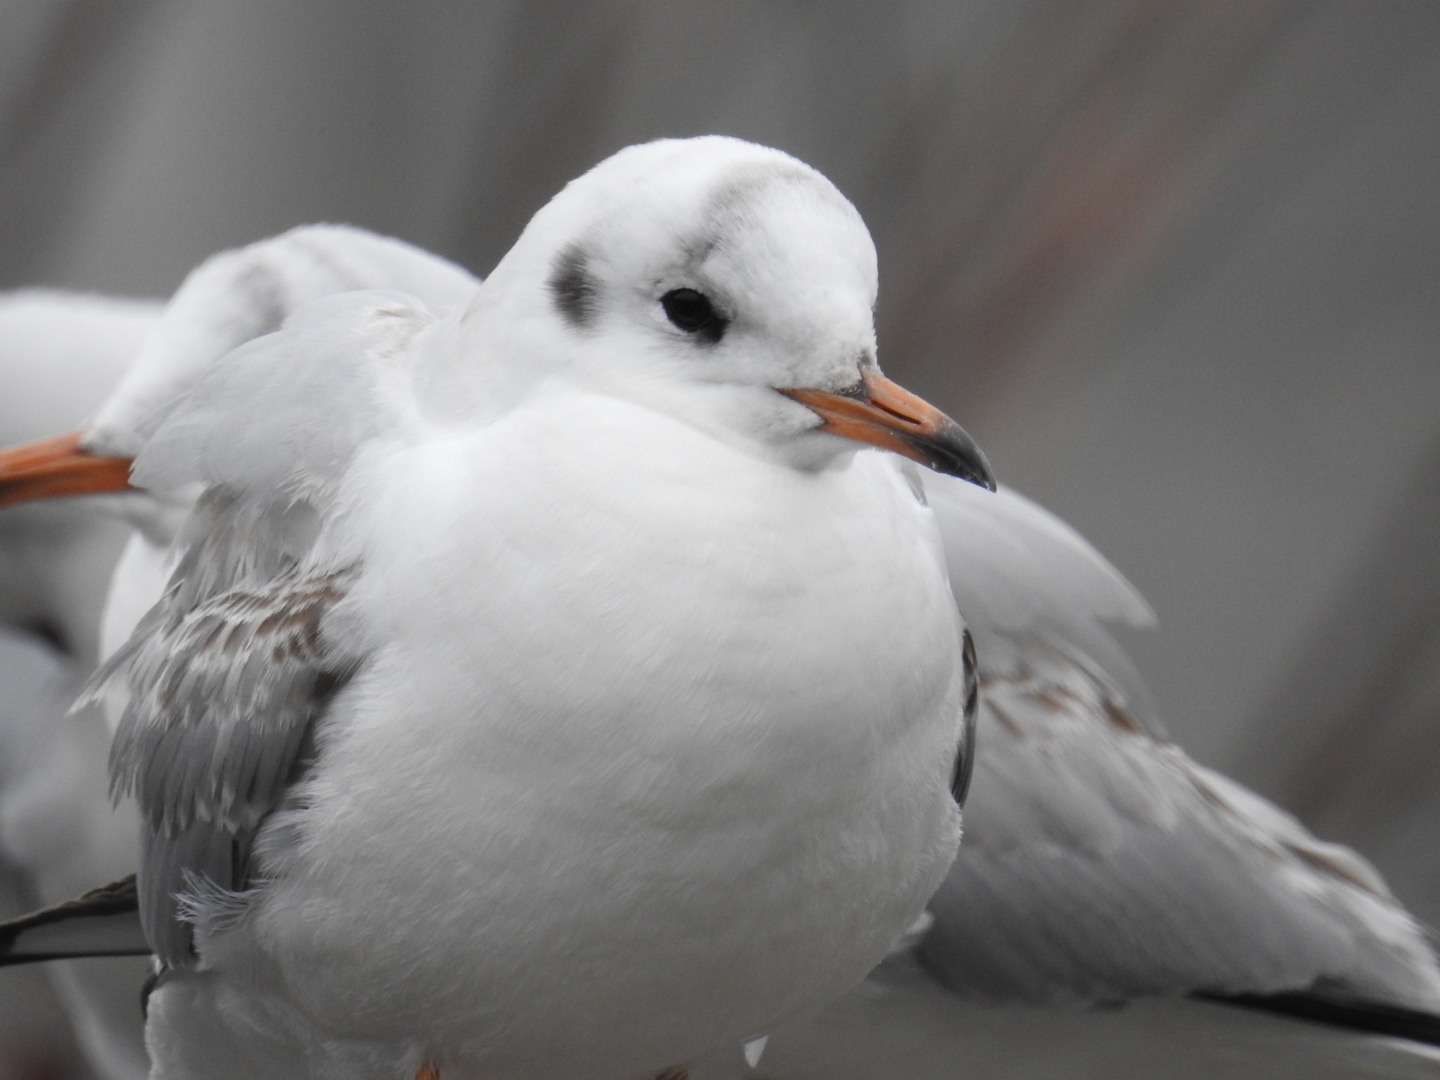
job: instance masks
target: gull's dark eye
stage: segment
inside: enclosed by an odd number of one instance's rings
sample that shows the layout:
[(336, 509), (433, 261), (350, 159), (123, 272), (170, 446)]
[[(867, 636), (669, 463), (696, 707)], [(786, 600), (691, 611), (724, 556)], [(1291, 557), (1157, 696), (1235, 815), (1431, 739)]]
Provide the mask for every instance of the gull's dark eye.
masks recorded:
[(661, 296), (661, 304), (669, 321), (678, 328), (711, 343), (719, 342), (729, 322), (715, 310), (711, 302), (703, 293), (691, 288), (677, 288)]

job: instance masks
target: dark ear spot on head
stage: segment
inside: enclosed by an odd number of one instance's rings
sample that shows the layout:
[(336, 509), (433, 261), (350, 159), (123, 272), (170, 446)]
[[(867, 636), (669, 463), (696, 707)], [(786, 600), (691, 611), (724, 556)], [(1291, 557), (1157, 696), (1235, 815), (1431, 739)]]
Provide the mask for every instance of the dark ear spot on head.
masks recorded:
[(585, 328), (594, 321), (598, 310), (598, 299), (595, 280), (589, 273), (587, 252), (578, 244), (573, 244), (561, 251), (555, 259), (548, 285), (557, 309), (576, 328)]

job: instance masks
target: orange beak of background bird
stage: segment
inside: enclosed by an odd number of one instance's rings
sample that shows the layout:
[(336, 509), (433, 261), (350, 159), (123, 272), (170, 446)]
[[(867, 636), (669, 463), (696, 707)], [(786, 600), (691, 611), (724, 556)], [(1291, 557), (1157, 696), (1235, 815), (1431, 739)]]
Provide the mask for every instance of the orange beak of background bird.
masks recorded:
[(953, 475), (994, 492), (996, 485), (988, 461), (973, 439), (951, 417), (873, 370), (863, 373), (859, 383), (845, 391), (835, 392), (804, 388), (784, 388), (780, 392), (811, 409), (823, 419), (820, 430), (893, 451), (939, 472)]
[(82, 448), (79, 433), (71, 433), (50, 439), (0, 451), (0, 506), (49, 498), (123, 491), (128, 489), (131, 460), (127, 458), (97, 456)]

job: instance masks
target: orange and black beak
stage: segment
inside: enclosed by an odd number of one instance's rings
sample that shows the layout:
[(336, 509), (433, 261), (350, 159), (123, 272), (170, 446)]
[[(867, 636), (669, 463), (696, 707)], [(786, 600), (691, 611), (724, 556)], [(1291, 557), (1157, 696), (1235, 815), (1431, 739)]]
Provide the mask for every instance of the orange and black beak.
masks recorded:
[(939, 472), (955, 476), (992, 491), (997, 488), (989, 463), (973, 439), (951, 418), (874, 370), (863, 373), (859, 383), (845, 391), (833, 392), (803, 388), (783, 388), (780, 392), (811, 409), (823, 419), (819, 430), (891, 450)]
[(82, 448), (79, 432), (0, 451), (0, 507), (16, 503), (68, 496), (124, 491), (129, 488), (130, 458), (96, 456)]

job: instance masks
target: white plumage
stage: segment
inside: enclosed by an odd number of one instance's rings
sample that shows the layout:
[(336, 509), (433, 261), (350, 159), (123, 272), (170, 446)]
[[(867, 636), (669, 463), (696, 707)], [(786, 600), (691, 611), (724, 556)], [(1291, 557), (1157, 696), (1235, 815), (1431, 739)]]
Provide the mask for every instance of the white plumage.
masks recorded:
[[(148, 826), (140, 890), (147, 933), (170, 967), (149, 1005), (155, 1075), (398, 1075), (432, 1061), (448, 1076), (647, 1076), (714, 1046), (739, 1042), (858, 981), (919, 912), (954, 855), (959, 817), (948, 788), (961, 730), (963, 667), (935, 526), (897, 460), (815, 431), (817, 416), (776, 388), (848, 389), (873, 363), (874, 253), (856, 213), (819, 176), (780, 154), (724, 139), (632, 149), (583, 178), (547, 208), (465, 308), (436, 311), (403, 293), (350, 293), (318, 301), (216, 364), (121, 388), (151, 402), (178, 384), (187, 391), (139, 419), (134, 482), (157, 492), (204, 489), (179, 538), (180, 564), (165, 597), (106, 668), (130, 696), (112, 757), (119, 786), (136, 792)], [(726, 315), (723, 341), (687, 330), (659, 301), (676, 290), (703, 291)], [(102, 418), (91, 447), (127, 451), (130, 428)]]
[[(874, 279), (864, 231), (829, 188), (817, 207), (797, 197), (791, 180), (758, 213), (811, 243), (779, 248), (770, 232), (743, 229), (749, 199), (763, 182), (723, 208), (745, 241), (728, 245), (719, 272), (737, 310), (763, 312), (734, 368), (693, 365), (679, 379), (648, 295), (596, 283), (642, 281), (669, 288), (660, 255), (713, 192), (702, 155), (632, 150), (618, 185), (578, 184), (544, 213), (460, 317), (476, 283), (447, 263), (355, 230), (310, 228), (212, 260), (177, 295), (130, 378), (87, 435), (100, 453), (142, 451), (136, 476), (188, 506), (198, 480), (230, 492), (203, 502), (187, 543), (195, 571), (170, 616), (238, 587), (263, 597), (252, 617), (211, 611), (170, 632), (164, 606), (140, 638), (141, 690), (161, 692), (174, 645), (203, 639), (203, 617), (224, 614), (255, 629), (270, 614), (313, 615), (326, 629), (316, 654), (299, 659), (357, 677), (327, 705), (321, 765), (264, 821), (258, 862), (277, 878), (257, 899), (208, 891), (188, 904), (200, 921), (201, 955), (224, 974), (179, 976), (157, 998), (154, 1040), (174, 1070), (292, 1069), (303, 1058), (317, 1074), (412, 1068), (434, 1051), (415, 1030), (434, 1032), (455, 1057), (447, 1076), (491, 1054), (491, 1066), (522, 1073), (584, 1059), (587, 1076), (614, 1062), (762, 1034), (770, 1022), (858, 977), (937, 878), (953, 833), (939, 802), (902, 798), (908, 776), (932, 785), (954, 754), (959, 693), (956, 630), (919, 480), (889, 456), (862, 450), (846, 468), (824, 467), (839, 440), (803, 435), (778, 456), (773, 449), (814, 419), (783, 399), (755, 411), (756, 389), (791, 384), (843, 386), (858, 356), (870, 355), (867, 294)], [(961, 858), (935, 900), (936, 923), (921, 954), (962, 995), (987, 1001), (1117, 1001), (1141, 993), (1319, 988), (1346, 996), (1435, 1009), (1440, 992), (1433, 959), (1417, 928), (1353, 854), (1319, 843), (1271, 806), (1189, 761), (1155, 734), (1137, 678), (1101, 624), (1148, 621), (1148, 610), (1130, 586), (1063, 523), (1014, 494), (927, 475), (922, 483), (939, 522), (955, 601), (978, 637), (984, 692), (981, 755)], [(143, 583), (128, 603), (112, 603), (116, 626), (127, 634), (157, 582), (172, 511), (152, 502), (136, 513), (151, 536), (135, 542), (116, 585)], [(265, 816), (237, 796), (228, 750), (212, 758), (222, 784), (157, 795), (158, 806), (201, 805), (243, 831)], [(705, 843), (640, 846), (624, 823), (660, 829), (644, 808), (695, 807), (673, 839), (705, 835)], [(679, 157), (692, 199), (659, 200), (646, 175), (655, 156)], [(689, 715), (712, 716), (750, 700), (745, 721), (724, 732), (676, 733), (677, 699)], [(787, 288), (813, 260), (858, 271), (832, 290)], [(404, 898), (416, 879), (468, 900), (418, 913)], [(556, 312), (556, 270), (580, 266), (589, 285)], [(788, 725), (781, 738), (747, 740), (785, 697)], [(866, 730), (888, 710), (931, 719), (910, 735), (897, 727)], [(444, 1017), (433, 1005), (483, 993), (485, 1008)], [(211, 701), (204, 666), (189, 665), (184, 691)], [(777, 887), (736, 868), (795, 867)], [(624, 219), (626, 197), (650, 200), (648, 225)], [(378, 987), (363, 977), (377, 956), (395, 977)], [(241, 745), (249, 718), (218, 714)], [(740, 156), (748, 176), (759, 151), (709, 143)], [(722, 659), (751, 649), (743, 680)], [(555, 701), (581, 719), (556, 730)], [(813, 827), (824, 821), (835, 843), (823, 847)], [(223, 663), (209, 676), (246, 683)], [(828, 955), (834, 969), (789, 958)]]

